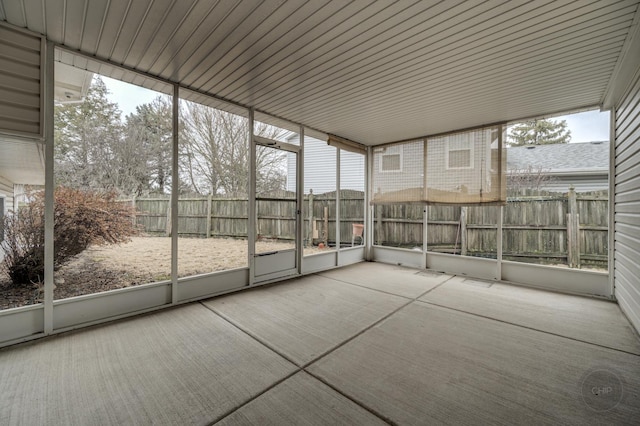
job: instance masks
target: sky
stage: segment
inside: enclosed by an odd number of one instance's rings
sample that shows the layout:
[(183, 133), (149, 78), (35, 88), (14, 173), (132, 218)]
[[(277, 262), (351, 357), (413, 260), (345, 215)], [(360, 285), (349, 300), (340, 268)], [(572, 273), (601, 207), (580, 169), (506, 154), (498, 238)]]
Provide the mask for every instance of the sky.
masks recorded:
[(131, 84), (103, 76), (101, 76), (102, 79), (110, 93), (108, 97), (113, 102), (117, 103), (122, 113), (122, 118), (123, 118), (136, 111), (136, 106), (151, 102), (154, 99), (161, 94), (157, 92)]
[[(604, 141), (609, 140), (609, 112), (601, 112), (594, 110), (585, 112), (563, 116), (553, 117), (552, 120), (559, 121), (566, 120), (572, 135), (571, 143), (583, 142)], [(151, 102), (159, 93), (138, 86), (112, 79), (103, 76), (102, 78), (110, 93), (109, 98), (118, 104), (122, 114), (123, 119), (129, 114), (135, 112), (137, 105)]]
[(609, 140), (610, 134), (609, 122), (610, 112), (602, 112), (595, 110), (580, 113), (551, 118), (556, 121), (566, 120), (572, 136), (571, 143), (581, 142), (604, 141)]

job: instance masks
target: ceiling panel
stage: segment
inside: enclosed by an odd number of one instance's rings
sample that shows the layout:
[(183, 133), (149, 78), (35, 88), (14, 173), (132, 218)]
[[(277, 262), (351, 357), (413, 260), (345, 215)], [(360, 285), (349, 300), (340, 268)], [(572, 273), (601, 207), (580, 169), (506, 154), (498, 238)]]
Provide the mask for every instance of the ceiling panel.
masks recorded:
[[(66, 7), (65, 0), (53, 0), (41, 2), (41, 6), (45, 13), (44, 19), (45, 27), (45, 33), (54, 39), (64, 41), (64, 37), (66, 21)], [(32, 2), (37, 3), (33, 0), (24, 0), (25, 5)], [(31, 19), (27, 18), (28, 25), (31, 25)], [(56, 11), (56, 13), (49, 13), (49, 11)], [(25, 17), (26, 15), (26, 6), (25, 8)]]
[[(384, 96), (384, 102), (375, 102), (377, 113), (398, 111), (394, 107), (420, 108), (424, 110), (442, 105), (442, 103), (452, 99), (458, 99), (468, 103), (477, 98), (481, 101), (505, 94), (511, 97), (514, 90), (529, 87), (533, 92), (537, 87), (541, 89), (560, 72), (564, 72), (578, 81), (584, 79), (593, 68), (604, 61), (612, 68), (617, 55), (613, 53), (603, 53), (603, 47), (619, 48), (622, 44), (621, 40), (608, 40), (591, 48), (584, 48), (572, 53), (560, 54), (553, 58), (541, 58), (537, 61), (517, 63), (502, 68), (498, 67), (494, 69), (471, 71), (457, 79), (442, 78), (424, 82), (428, 87), (422, 91), (413, 90), (418, 84), (410, 85), (406, 90), (401, 87), (394, 91), (379, 92), (376, 96)], [(346, 105), (342, 108), (315, 110), (309, 111), (320, 118), (323, 114), (346, 115), (361, 114), (355, 106), (368, 103), (367, 97), (354, 95), (345, 101)], [(582, 69), (580, 76), (575, 78), (575, 68)], [(548, 66), (553, 66), (553, 70), (546, 70)], [(374, 109), (369, 109), (367, 113), (373, 113)], [(274, 108), (276, 113), (282, 112)], [(541, 71), (545, 71), (543, 76)]]
[[(357, 37), (353, 40), (351, 31), (332, 41), (330, 45), (320, 50), (323, 56), (312, 55), (312, 60), (299, 67), (297, 63), (292, 63), (275, 75), (276, 79), (267, 80), (273, 88), (290, 90), (292, 74), (298, 79), (292, 83), (304, 85), (306, 90), (310, 90), (324, 83), (350, 79), (355, 76), (360, 77), (368, 70), (375, 72), (383, 71), (385, 64), (393, 63), (404, 66), (406, 60), (417, 55), (417, 51), (427, 39), (430, 45), (438, 33), (445, 30), (453, 19), (467, 21), (473, 18), (479, 11), (480, 6), (473, 7), (474, 2), (463, 2), (457, 5), (453, 2), (443, 2), (425, 11), (423, 19), (417, 19), (424, 25), (416, 25), (414, 18), (397, 23), (392, 19), (378, 23), (367, 35), (371, 37), (364, 41)], [(254, 95), (255, 100), (261, 100), (261, 96)], [(296, 73), (292, 73), (293, 68), (297, 68)], [(413, 32), (415, 36), (407, 37)]]
[[(341, 73), (339, 77), (334, 77), (334, 81), (329, 80), (319, 87), (308, 82), (304, 92), (315, 98), (315, 92), (322, 92), (318, 97), (323, 98), (338, 93), (342, 96), (353, 93), (357, 93), (368, 98), (370, 88), (379, 94), (379, 86), (383, 86), (385, 91), (394, 90), (400, 87), (411, 91), (415, 90), (412, 78), (417, 77), (423, 83), (429, 81), (436, 85), (435, 79), (441, 77), (458, 85), (458, 80), (453, 78), (452, 73), (473, 72), (482, 64), (488, 63), (495, 68), (505, 66), (509, 63), (529, 58), (534, 61), (538, 58), (540, 46), (549, 50), (555, 50), (558, 36), (554, 31), (546, 36), (539, 27), (531, 37), (524, 38), (519, 34), (519, 40), (511, 34), (504, 34), (498, 38), (493, 38), (499, 42), (490, 44), (487, 40), (478, 38), (459, 45), (465, 48), (454, 50), (455, 44), (450, 40), (436, 50), (423, 54), (414, 54), (405, 55), (405, 60), (387, 61), (384, 65), (376, 64), (369, 70), (363, 70), (362, 63), (359, 71), (351, 70)], [(358, 72), (358, 83), (349, 84), (350, 77)], [(267, 105), (281, 99), (276, 96), (266, 101)], [(292, 98), (285, 98), (283, 103), (290, 102)], [(622, 31), (627, 31), (629, 20)], [(527, 50), (532, 44), (536, 50)], [(576, 29), (572, 28), (568, 34), (572, 34)], [(472, 45), (480, 40), (483, 44)], [(363, 84), (369, 78), (369, 85)], [(592, 22), (587, 27), (592, 28)], [(580, 44), (585, 44), (581, 39)], [(593, 33), (587, 32), (587, 36)]]
[(85, 16), (87, 9), (87, 3), (86, 0), (77, 5), (79, 7), (66, 7), (66, 12), (63, 24), (63, 38), (64, 44), (73, 49), (79, 49), (82, 43), (85, 20)]
[[(236, 73), (224, 79), (216, 79), (216, 82), (210, 83), (216, 85), (216, 91), (226, 93), (232, 90), (245, 88), (251, 85), (256, 85), (280, 69), (279, 67), (292, 62), (302, 65), (308, 56), (325, 44), (346, 28), (346, 22), (352, 19), (362, 20), (376, 11), (380, 6), (372, 2), (363, 5), (362, 2), (344, 2), (340, 8), (335, 7), (335, 3), (318, 11), (304, 22), (301, 28), (292, 28), (291, 34), (294, 38), (286, 43), (283, 49), (280, 45), (275, 45), (268, 48), (264, 55), (259, 55), (252, 59), (252, 63), (240, 73)], [(233, 88), (226, 89), (230, 85), (234, 85)]]
[[(380, 144), (491, 123), (600, 105), (603, 101), (631, 32), (639, 22), (638, 0), (523, 1), (519, 0), (377, 1), (228, 0), (216, 2), (201, 0), (0, 0), (0, 20), (47, 35), (55, 42), (91, 56), (175, 82), (189, 88), (320, 130), (367, 144)], [(146, 85), (158, 85), (157, 79), (136, 79), (131, 73), (91, 60), (80, 64), (128, 81), (142, 81)]]
[[(159, 56), (151, 65), (149, 69), (150, 73), (168, 78), (175, 78), (177, 70), (181, 68), (200, 46), (206, 45), (209, 52), (213, 52), (215, 48), (225, 35), (219, 29), (224, 22), (229, 22), (233, 19), (238, 17), (239, 2), (228, 1), (220, 2), (206, 2), (198, 1), (199, 5), (189, 11), (187, 16), (179, 24), (167, 47), (161, 52)], [(250, 8), (247, 13), (251, 12)]]
[(25, 15), (24, 5), (22, 1), (2, 0), (2, 9), (5, 16), (5, 20), (17, 26), (21, 27), (25, 27), (27, 23)]
[[(285, 2), (279, 5), (274, 2), (266, 2), (257, 8), (224, 38), (215, 51), (208, 53), (201, 60), (198, 67), (190, 71), (185, 77), (185, 82), (194, 87), (201, 87), (203, 75), (210, 74), (215, 63), (222, 63), (240, 54), (246, 49), (252, 49), (257, 40), (261, 40), (274, 29), (288, 26), (287, 18), (305, 5), (305, 0), (294, 0)], [(209, 78), (204, 77), (205, 81)]]
[[(357, 10), (342, 10), (334, 15), (332, 20), (324, 23), (318, 28), (324, 32), (319, 36), (311, 35), (295, 44), (289, 45), (279, 52), (274, 48), (269, 49), (268, 54), (275, 56), (280, 53), (281, 60), (274, 59), (264, 64), (255, 64), (255, 70), (248, 70), (260, 76), (244, 81), (244, 90), (234, 91), (229, 88), (215, 88), (205, 87), (204, 89), (220, 90), (221, 94), (231, 94), (235, 97), (241, 97), (249, 93), (252, 98), (256, 98), (256, 88), (267, 87), (274, 89), (282, 86), (283, 81), (302, 82), (309, 72), (313, 72), (314, 76), (327, 68), (331, 69), (330, 59), (341, 54), (353, 54), (355, 49), (361, 49), (361, 37), (367, 37), (373, 32), (382, 31), (383, 24), (395, 14), (400, 13), (406, 13), (406, 9), (401, 11), (395, 10), (384, 2), (378, 2), (363, 8), (359, 5)], [(349, 24), (353, 19), (360, 23), (357, 29)], [(430, 2), (424, 2), (427, 8)]]
[(126, 65), (133, 68), (137, 67), (147, 52), (149, 48), (158, 38), (162, 39), (163, 28), (167, 25), (175, 25), (175, 22), (172, 24), (166, 21), (173, 15), (174, 15), (182, 9), (176, 9), (178, 3), (187, 8), (193, 3), (173, 0), (163, 0), (155, 2), (146, 15), (144, 22), (140, 25), (140, 30), (125, 55), (123, 62)]
[[(255, 69), (261, 58), (265, 59), (271, 56), (271, 52), (279, 50), (294, 40), (296, 36), (292, 30), (296, 28), (300, 31), (304, 31), (304, 24), (306, 17), (316, 15), (325, 16), (317, 13), (321, 9), (327, 4), (328, 0), (322, 1), (302, 2), (291, 8), (281, 8), (266, 19), (252, 32), (224, 53), (220, 52), (219, 58), (211, 57), (207, 59), (212, 64), (202, 71), (198, 79), (194, 81), (193, 86), (204, 88), (206, 83), (233, 76), (237, 69), (238, 65), (232, 66), (238, 63), (248, 64), (245, 70)], [(207, 86), (206, 91), (212, 88)], [(226, 69), (234, 67), (231, 71)], [(292, 2), (288, 4), (294, 6)]]
[[(24, 10), (25, 17), (28, 17), (27, 24), (30, 29), (39, 33), (44, 33), (46, 29), (44, 18), (44, 14), (42, 12), (44, 5), (42, 1), (33, 0), (31, 1), (24, 1), (22, 6)], [(0, 12), (2, 9), (2, 1), (0, 1)]]

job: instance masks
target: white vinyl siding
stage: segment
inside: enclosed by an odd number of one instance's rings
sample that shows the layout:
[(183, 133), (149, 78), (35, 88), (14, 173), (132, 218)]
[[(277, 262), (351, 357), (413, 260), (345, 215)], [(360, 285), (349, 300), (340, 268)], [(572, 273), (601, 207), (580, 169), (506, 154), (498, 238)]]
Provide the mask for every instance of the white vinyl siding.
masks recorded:
[(13, 208), (13, 185), (6, 179), (0, 176), (0, 243), (4, 238), (4, 227), (3, 222), (7, 212)]
[(636, 74), (636, 78), (630, 90), (622, 100), (615, 113), (615, 156), (614, 209), (615, 218), (614, 229), (614, 271), (615, 295), (621, 307), (637, 330), (640, 330), (640, 283), (637, 279), (640, 275), (640, 266), (637, 261), (640, 257), (640, 210), (638, 206), (640, 202), (640, 102), (638, 101), (640, 92), (640, 75)]
[[(332, 163), (332, 158), (328, 150), (316, 149), (317, 145), (309, 145), (304, 147), (305, 169), (304, 193), (308, 194), (310, 189), (313, 189), (314, 194), (320, 194), (336, 190), (336, 175), (335, 170), (330, 170), (334, 166), (330, 166), (328, 171), (327, 165)], [(343, 186), (352, 189), (360, 191), (364, 191), (364, 186), (361, 177), (365, 174), (364, 167), (359, 162), (355, 162), (349, 157), (344, 157), (340, 161), (348, 166), (342, 171), (340, 179)], [(293, 160), (294, 154), (287, 153), (288, 160), (287, 169), (289, 176), (293, 172), (295, 163)], [(299, 145), (299, 137), (296, 135), (286, 141), (289, 143)], [(287, 182), (287, 191), (295, 191), (295, 186), (291, 182)]]
[(25, 135), (38, 138), (42, 136), (42, 102), (41, 93), (42, 61), (41, 57), (42, 43), (41, 37), (0, 25), (0, 131), (11, 134)]
[(4, 213), (6, 214), (8, 211), (13, 209), (13, 184), (8, 180), (0, 175), (0, 198), (4, 198)]

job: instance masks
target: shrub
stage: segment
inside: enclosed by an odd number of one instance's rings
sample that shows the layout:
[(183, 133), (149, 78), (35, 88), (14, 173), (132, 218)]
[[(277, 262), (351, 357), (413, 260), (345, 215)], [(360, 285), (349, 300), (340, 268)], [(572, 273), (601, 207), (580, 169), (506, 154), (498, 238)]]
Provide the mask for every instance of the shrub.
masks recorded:
[[(131, 219), (133, 212), (131, 204), (116, 202), (116, 193), (91, 190), (82, 190), (58, 186), (54, 194), (54, 268), (57, 269), (72, 257), (82, 252), (90, 246), (125, 242), (137, 232)], [(7, 273), (14, 285), (44, 281), (44, 222), (45, 200), (44, 191), (28, 193), (29, 202), (19, 208), (17, 212), (6, 216), (4, 225), (5, 239), (1, 245), (4, 252), (4, 258), (0, 264), (0, 269)]]

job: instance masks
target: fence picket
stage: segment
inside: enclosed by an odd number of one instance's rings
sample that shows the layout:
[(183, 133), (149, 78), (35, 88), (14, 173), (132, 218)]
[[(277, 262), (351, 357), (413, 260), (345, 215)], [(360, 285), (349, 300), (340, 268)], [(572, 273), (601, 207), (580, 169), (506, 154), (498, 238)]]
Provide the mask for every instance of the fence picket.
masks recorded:
[[(602, 192), (575, 194), (523, 191), (509, 197), (503, 216), (503, 256), (504, 260), (535, 259), (550, 263), (564, 262), (576, 268), (583, 264), (606, 266), (608, 245), (608, 193)], [(428, 206), (428, 244), (429, 250), (477, 256), (495, 256), (498, 244), (496, 240), (499, 208), (493, 207), (471, 206), (467, 207), (445, 206)], [(207, 197), (180, 198), (178, 205), (179, 226), (177, 232), (180, 237), (223, 237), (246, 238), (248, 226), (247, 210), (248, 200), (240, 198)], [(423, 231), (423, 205), (384, 205), (375, 207), (374, 243), (411, 248), (422, 245)], [(305, 195), (303, 225), (307, 235), (307, 244), (317, 243), (327, 237), (329, 244), (335, 244), (336, 226), (336, 205), (335, 192)], [(291, 199), (282, 200), (266, 197), (258, 201), (260, 216), (257, 226), (261, 235), (288, 240), (295, 238), (295, 202)], [(145, 233), (152, 235), (164, 235), (170, 232), (169, 198), (137, 198), (122, 201), (136, 206), (135, 221)], [(350, 243), (353, 224), (364, 224), (364, 199), (362, 191), (341, 191), (340, 234)]]

